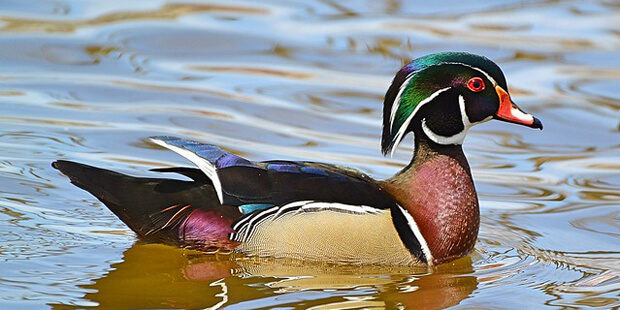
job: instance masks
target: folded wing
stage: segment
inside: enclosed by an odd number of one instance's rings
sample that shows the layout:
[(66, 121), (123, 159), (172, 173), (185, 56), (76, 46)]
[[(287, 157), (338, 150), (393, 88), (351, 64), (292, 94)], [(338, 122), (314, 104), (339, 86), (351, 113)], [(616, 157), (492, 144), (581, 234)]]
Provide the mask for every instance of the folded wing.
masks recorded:
[(200, 143), (195, 141), (166, 136), (164, 137), (152, 137), (151, 141), (176, 152), (194, 163), (212, 182), (221, 204), (241, 207), (242, 212), (249, 213), (276, 205), (281, 206), (296, 201), (308, 200), (338, 203), (352, 205), (364, 205), (379, 209), (388, 209), (394, 205), (393, 200), (382, 191), (371, 178), (359, 172), (331, 165), (309, 162), (277, 161), (253, 162), (238, 156), (225, 152), (216, 146)]

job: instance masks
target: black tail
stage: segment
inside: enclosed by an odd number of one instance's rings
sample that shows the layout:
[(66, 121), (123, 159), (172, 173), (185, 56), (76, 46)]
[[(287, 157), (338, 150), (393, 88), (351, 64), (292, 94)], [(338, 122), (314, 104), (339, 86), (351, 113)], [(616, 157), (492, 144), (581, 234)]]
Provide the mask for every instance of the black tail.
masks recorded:
[(141, 237), (149, 240), (174, 242), (178, 241), (178, 236), (174, 226), (183, 215), (195, 208), (220, 208), (216, 194), (210, 181), (206, 178), (197, 178), (192, 181), (187, 181), (171, 179), (134, 177), (74, 162), (60, 160), (52, 163), (52, 166), (68, 176), (73, 184), (89, 192), (102, 202), (129, 227)]

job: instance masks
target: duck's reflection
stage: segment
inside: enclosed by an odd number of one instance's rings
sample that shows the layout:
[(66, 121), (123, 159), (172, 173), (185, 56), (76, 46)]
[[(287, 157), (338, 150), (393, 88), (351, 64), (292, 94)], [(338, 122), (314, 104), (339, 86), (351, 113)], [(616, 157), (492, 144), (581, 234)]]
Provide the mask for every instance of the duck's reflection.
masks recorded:
[[(163, 308), (232, 308), (237, 309), (283, 307), (306, 308), (319, 305), (341, 308), (394, 307), (398, 305), (418, 309), (438, 309), (458, 304), (477, 288), (477, 278), (471, 274), (471, 261), (467, 258), (446, 266), (442, 266), (431, 272), (427, 268), (416, 269), (401, 267), (363, 266), (340, 266), (276, 260), (256, 260), (232, 259), (228, 256), (205, 255), (200, 253), (162, 245), (137, 243), (125, 252), (123, 261), (112, 265), (108, 274), (83, 287), (90, 292), (82, 298), (98, 308), (110, 309)], [(86, 303), (79, 306), (54, 304), (53, 309), (85, 308)]]

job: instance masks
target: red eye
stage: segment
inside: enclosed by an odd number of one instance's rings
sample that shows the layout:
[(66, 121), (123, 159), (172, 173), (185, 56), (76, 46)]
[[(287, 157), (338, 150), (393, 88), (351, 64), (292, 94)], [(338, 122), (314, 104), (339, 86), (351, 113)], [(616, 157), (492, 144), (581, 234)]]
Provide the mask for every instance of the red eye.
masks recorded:
[(479, 92), (485, 89), (485, 85), (483, 80), (482, 79), (478, 77), (473, 77), (475, 78), (471, 78), (467, 83), (467, 86), (471, 91), (475, 92)]

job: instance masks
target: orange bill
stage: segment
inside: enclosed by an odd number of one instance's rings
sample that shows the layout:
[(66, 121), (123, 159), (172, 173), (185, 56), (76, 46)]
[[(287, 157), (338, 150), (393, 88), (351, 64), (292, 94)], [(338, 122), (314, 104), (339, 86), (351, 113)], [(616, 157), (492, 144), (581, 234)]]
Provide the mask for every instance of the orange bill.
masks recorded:
[(499, 98), (499, 108), (495, 116), (496, 119), (502, 120), (508, 122), (525, 125), (529, 127), (542, 129), (543, 127), (541, 121), (535, 117), (530, 114), (526, 113), (513, 103), (508, 93), (498, 85), (495, 88)]

